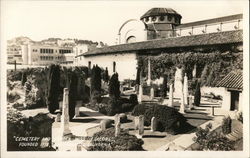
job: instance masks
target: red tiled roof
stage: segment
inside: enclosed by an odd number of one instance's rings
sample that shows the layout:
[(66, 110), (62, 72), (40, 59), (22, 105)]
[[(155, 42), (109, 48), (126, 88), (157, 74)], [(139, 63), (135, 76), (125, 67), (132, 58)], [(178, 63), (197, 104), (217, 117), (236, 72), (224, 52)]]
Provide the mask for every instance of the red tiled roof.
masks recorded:
[(212, 33), (187, 36), (176, 37), (163, 39), (158, 39), (145, 41), (126, 44), (115, 45), (111, 46), (94, 49), (78, 56), (86, 56), (97, 55), (113, 53), (125, 52), (129, 52), (141, 50), (150, 50), (168, 48), (186, 47), (195, 46), (209, 45), (222, 44), (234, 43), (238, 43), (243, 41), (243, 31), (241, 30), (236, 30), (232, 31), (228, 31)]
[(242, 90), (243, 88), (243, 79), (242, 72), (230, 72), (229, 74), (225, 76), (222, 80), (217, 83), (216, 87), (222, 87), (235, 89)]

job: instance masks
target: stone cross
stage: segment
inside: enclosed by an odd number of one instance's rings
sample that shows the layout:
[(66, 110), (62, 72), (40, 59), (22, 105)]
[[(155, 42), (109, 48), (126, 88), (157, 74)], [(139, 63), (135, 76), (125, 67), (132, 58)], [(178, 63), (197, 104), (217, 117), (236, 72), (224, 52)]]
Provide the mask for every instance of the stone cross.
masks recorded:
[(138, 130), (139, 124), (139, 117), (137, 116), (135, 116), (134, 119), (135, 130)]
[(141, 83), (139, 86), (139, 90), (138, 101), (140, 104), (142, 102), (143, 90)]
[(184, 104), (187, 105), (188, 103), (188, 79), (186, 74), (185, 72), (184, 81), (183, 89), (184, 97)]
[(119, 136), (121, 131), (121, 124), (119, 123), (118, 122), (115, 126), (115, 137)]
[(151, 130), (152, 132), (156, 131), (157, 127), (157, 121), (155, 117), (152, 117), (151, 122)]
[(64, 136), (72, 134), (71, 133), (71, 132), (69, 128), (69, 104), (68, 99), (69, 93), (68, 88), (64, 88), (63, 101), (62, 114), (61, 123), (62, 135), (64, 139)]
[(141, 115), (139, 117), (139, 121), (138, 130), (139, 128), (138, 133), (138, 137), (141, 138), (143, 137), (144, 131), (144, 117), (145, 116)]
[(154, 98), (154, 88), (152, 86), (150, 89), (150, 99), (153, 100)]
[(150, 85), (151, 83), (151, 65), (150, 56), (148, 59), (148, 76), (147, 85)]
[(170, 84), (169, 98), (169, 102), (168, 105), (169, 107), (173, 107), (173, 84)]

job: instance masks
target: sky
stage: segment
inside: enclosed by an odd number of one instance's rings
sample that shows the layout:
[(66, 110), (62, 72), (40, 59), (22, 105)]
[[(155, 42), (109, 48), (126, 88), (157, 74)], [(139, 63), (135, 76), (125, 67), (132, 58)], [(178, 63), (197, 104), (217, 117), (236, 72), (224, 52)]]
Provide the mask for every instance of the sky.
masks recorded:
[(182, 15), (182, 23), (190, 22), (242, 13), (244, 5), (241, 0), (235, 1), (218, 1), (212, 0), (208, 1), (186, 1), (182, 0), (174, 1), (172, 0), (164, 1), (88, 1), (25, 1), (21, 0), (17, 1), (10, 0), (12, 1), (3, 0), (1, 3), (1, 35), (6, 39), (11, 39), (20, 36), (27, 36), (33, 40), (37, 41), (53, 37), (56, 38), (75, 38), (87, 40), (98, 41), (96, 42), (102, 41), (110, 45), (115, 44), (119, 28), (127, 19), (139, 19), (145, 12), (154, 7), (161, 7), (172, 8)]

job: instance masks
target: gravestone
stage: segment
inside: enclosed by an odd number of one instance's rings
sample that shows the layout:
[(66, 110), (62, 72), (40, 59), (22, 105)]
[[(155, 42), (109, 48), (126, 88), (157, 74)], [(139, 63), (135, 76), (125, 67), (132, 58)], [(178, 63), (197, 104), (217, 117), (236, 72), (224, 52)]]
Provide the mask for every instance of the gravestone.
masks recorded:
[(121, 131), (121, 124), (119, 123), (118, 122), (115, 126), (115, 137), (119, 136)]
[(183, 89), (184, 97), (184, 104), (187, 105), (188, 103), (188, 79), (186, 74), (185, 72), (184, 81)]
[(178, 98), (182, 98), (181, 97), (183, 90), (182, 79), (183, 81), (182, 74), (182, 68), (180, 68), (176, 67), (175, 77), (174, 86), (174, 97)]
[(57, 113), (56, 120), (56, 122), (61, 122), (61, 114), (59, 113)]
[(150, 99), (153, 100), (154, 98), (154, 88), (152, 86), (150, 89)]
[(76, 101), (75, 113), (75, 117), (79, 117), (80, 115), (80, 108), (82, 105), (82, 101)]
[(173, 107), (173, 84), (170, 84), (169, 97), (169, 101), (168, 105), (169, 107)]
[(82, 151), (82, 144), (77, 144), (77, 151)]
[(134, 119), (135, 130), (138, 130), (139, 126), (139, 117), (137, 116), (135, 116)]
[(142, 102), (143, 90), (141, 83), (139, 86), (139, 90), (138, 101), (140, 104)]
[(181, 102), (179, 112), (183, 114), (185, 113), (185, 109), (184, 100), (184, 93), (182, 93), (181, 100)]
[(71, 135), (72, 134), (69, 128), (69, 104), (68, 100), (69, 90), (66, 88), (64, 88), (63, 101), (62, 113), (61, 124), (62, 136), (64, 140), (65, 136)]
[(100, 127), (102, 131), (106, 130), (106, 125), (105, 121), (102, 120), (100, 123)]
[(151, 130), (152, 132), (156, 131), (157, 127), (157, 121), (155, 117), (152, 117), (151, 122)]
[(120, 92), (122, 95), (123, 91), (123, 86), (124, 85), (120, 84)]
[(114, 119), (115, 123), (115, 126), (120, 123), (120, 115), (118, 114), (115, 115), (115, 121)]
[(194, 78), (196, 78), (197, 68), (197, 66), (195, 64), (192, 72), (193, 79)]
[(192, 110), (193, 108), (193, 97), (191, 95), (188, 97), (189, 99), (188, 98), (189, 102), (188, 100), (189, 110)]
[(138, 133), (138, 138), (142, 138), (144, 133), (144, 117), (145, 116), (141, 115), (139, 117), (139, 121), (138, 130), (139, 128)]

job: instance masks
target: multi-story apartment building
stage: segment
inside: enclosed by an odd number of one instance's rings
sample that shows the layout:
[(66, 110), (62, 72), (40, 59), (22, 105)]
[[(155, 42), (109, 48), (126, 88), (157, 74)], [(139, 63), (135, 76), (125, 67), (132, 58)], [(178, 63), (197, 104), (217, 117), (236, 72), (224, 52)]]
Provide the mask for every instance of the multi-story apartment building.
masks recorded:
[(40, 65), (59, 64), (73, 64), (74, 55), (72, 47), (65, 47), (53, 46), (49, 46), (37, 44), (29, 44), (27, 45), (23, 45), (21, 46), (22, 50), (22, 55), (23, 63), (21, 64), (28, 65)]

